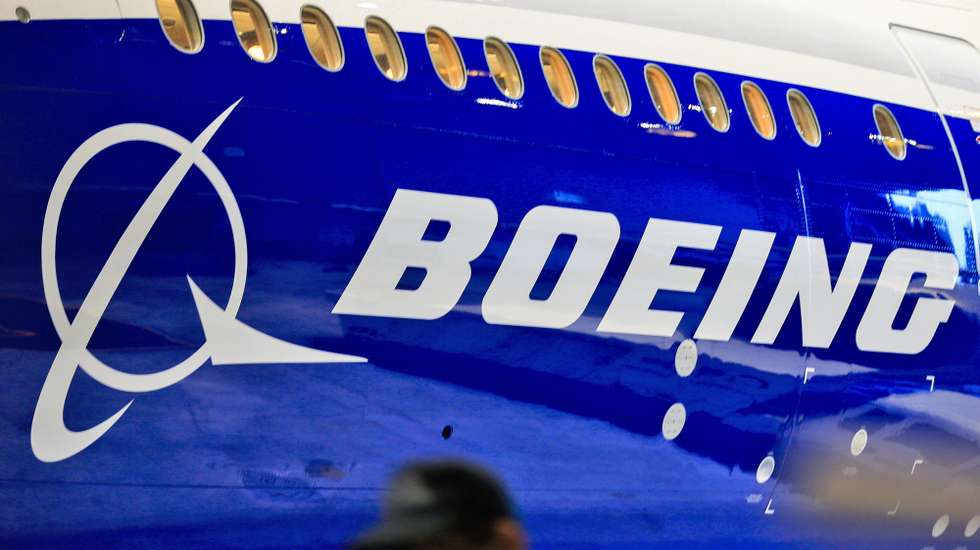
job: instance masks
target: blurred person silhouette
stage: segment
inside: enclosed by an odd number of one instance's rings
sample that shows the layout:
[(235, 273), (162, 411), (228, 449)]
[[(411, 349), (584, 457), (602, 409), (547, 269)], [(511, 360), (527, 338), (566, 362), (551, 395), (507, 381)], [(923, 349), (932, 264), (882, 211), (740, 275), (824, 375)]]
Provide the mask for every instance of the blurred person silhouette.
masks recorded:
[(526, 536), (503, 486), (493, 475), (479, 467), (459, 461), (431, 461), (410, 464), (397, 473), (392, 480), (384, 500), (381, 521), (354, 541), (350, 550), (524, 550), (528, 547)]

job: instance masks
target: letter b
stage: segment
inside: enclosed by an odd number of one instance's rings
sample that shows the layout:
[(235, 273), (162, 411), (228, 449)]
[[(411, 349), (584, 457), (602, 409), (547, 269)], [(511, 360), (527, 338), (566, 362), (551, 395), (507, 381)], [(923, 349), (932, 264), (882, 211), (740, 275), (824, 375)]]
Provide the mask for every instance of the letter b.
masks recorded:
[[(471, 277), (470, 263), (483, 252), (497, 224), (497, 210), (490, 199), (398, 189), (365, 255), (333, 310), (334, 314), (352, 314), (432, 320), (443, 316), (455, 306)], [(398, 283), (408, 267), (424, 268), (426, 273), (421, 285), (415, 290), (397, 289)], [(447, 221), (450, 226), (445, 238), (440, 241), (423, 240), (424, 233), (432, 220)]]

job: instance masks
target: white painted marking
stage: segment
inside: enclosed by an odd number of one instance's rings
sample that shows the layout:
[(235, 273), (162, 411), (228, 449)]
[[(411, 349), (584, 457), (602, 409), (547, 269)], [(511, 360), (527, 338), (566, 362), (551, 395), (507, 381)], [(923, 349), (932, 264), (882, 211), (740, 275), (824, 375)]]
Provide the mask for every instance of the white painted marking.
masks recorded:
[(664, 416), (662, 423), (662, 433), (665, 439), (669, 441), (677, 438), (683, 429), (686, 422), (686, 409), (682, 403), (676, 403), (667, 410)]
[(941, 536), (945, 532), (949, 525), (950, 521), (950, 515), (943, 515), (937, 519), (932, 529), (931, 533), (933, 538), (937, 538)]
[(765, 515), (773, 515), (775, 511), (773, 507), (772, 508), (773, 500), (770, 498), (767, 504), (767, 506), (765, 510)]
[[(494, 324), (555, 328), (565, 328), (580, 318), (598, 285), (620, 236), (620, 226), (615, 216), (610, 213), (551, 206), (536, 206), (525, 215), (483, 299), (483, 318), (487, 323)], [(532, 299), (530, 296), (544, 269), (561, 235), (574, 236), (575, 240), (570, 253), (549, 296), (544, 299)]]
[(701, 340), (728, 341), (731, 337), (744, 312), (763, 270), (776, 234), (745, 229), (741, 231), (740, 235), (721, 281), (693, 338)]
[(900, 499), (896, 504), (894, 509), (887, 512), (887, 515), (892, 516), (896, 515), (900, 508), (901, 503)]
[[(241, 100), (226, 109), (192, 142), (163, 127), (137, 123), (121, 124), (100, 131), (82, 143), (67, 160), (55, 182), (46, 208), (41, 237), (41, 262), (43, 290), (54, 327), (62, 342), (39, 394), (31, 426), (31, 447), (35, 457), (44, 462), (58, 462), (79, 453), (98, 439), (116, 423), (132, 404), (133, 399), (100, 424), (76, 432), (64, 424), (64, 409), (73, 378), (79, 368), (104, 386), (129, 393), (142, 393), (162, 389), (183, 380), (211, 359), (215, 362), (244, 359), (248, 362), (307, 362), (364, 361), (357, 358), (297, 346), (263, 334), (235, 320), (242, 299), (247, 271), (247, 246), (243, 220), (230, 186), (213, 162), (203, 153), (203, 149)], [(88, 349), (88, 344), (113, 296), (154, 224), (192, 166), (197, 167), (210, 182), (223, 205), (230, 225), (234, 250), (234, 273), (227, 305), (223, 308), (208, 299), (189, 279), (208, 340), (183, 361), (159, 372), (139, 374), (117, 370), (95, 357)], [(101, 152), (115, 145), (130, 142), (141, 142), (162, 145), (180, 154), (142, 204), (112, 250), (73, 319), (69, 321), (58, 284), (56, 260), (56, 246), (59, 220), (69, 189), (84, 166)], [(258, 340), (287, 355), (271, 358), (264, 349), (257, 357), (244, 352), (245, 348), (259, 354), (252, 347)]]
[[(365, 254), (333, 309), (334, 314), (362, 315), (431, 320), (444, 316), (456, 305), (472, 275), (471, 263), (484, 251), (497, 224), (498, 214), (493, 201), (484, 198), (402, 189), (397, 190)], [(425, 274), (419, 287), (413, 290), (397, 288), (408, 267), (425, 268)], [(425, 233), (432, 220), (449, 222), (447, 235), (440, 241), (424, 240)]]
[(924, 463), (924, 459), (915, 459), (911, 470), (910, 475), (914, 475), (915, 470), (917, 466)]
[(806, 367), (805, 369), (803, 382), (805, 385), (808, 381), (811, 374), (815, 373), (815, 367)]
[(686, 339), (680, 343), (675, 354), (675, 370), (680, 377), (685, 378), (691, 375), (696, 367), (698, 359), (698, 350), (697, 345), (692, 339)]
[(756, 480), (758, 484), (765, 484), (773, 475), (775, 467), (775, 458), (771, 455), (764, 458), (760, 463), (757, 469), (756, 476)]
[(977, 532), (980, 528), (980, 515), (976, 515), (971, 518), (967, 524), (963, 535), (967, 538), (972, 538)]
[(797, 304), (801, 319), (802, 342), (804, 347), (829, 348), (854, 297), (872, 249), (869, 243), (852, 242), (835, 283), (831, 281), (827, 252), (823, 239), (798, 235), (770, 302), (750, 342), (770, 345), (774, 343), (791, 312)]
[(892, 251), (887, 257), (867, 307), (855, 334), (855, 342), (859, 350), (914, 355), (924, 350), (932, 341), (939, 326), (948, 321), (955, 303), (945, 298), (919, 298), (908, 321), (902, 329), (894, 329), (901, 305), (905, 300), (914, 275), (922, 273), (927, 276), (923, 288), (947, 290), (953, 289), (959, 274), (959, 262), (952, 253), (899, 248)]
[(287, 342), (263, 333), (239, 321), (211, 300), (188, 275), (188, 280), (205, 335), (207, 348), (210, 352), (212, 364), (217, 365), (273, 364), (280, 363), (294, 364), (313, 363), (343, 363), (366, 362), (366, 358), (318, 350)]
[(935, 385), (935, 379), (936, 379), (935, 375), (926, 375), (926, 380), (930, 382), (930, 392), (934, 391)]
[(636, 252), (597, 330), (603, 332), (669, 337), (674, 334), (684, 315), (683, 311), (651, 309), (650, 305), (660, 290), (692, 293), (696, 291), (704, 273), (704, 268), (672, 263), (678, 248), (713, 250), (721, 233), (721, 226), (652, 218), (647, 223)]
[(861, 428), (853, 435), (850, 445), (850, 451), (853, 456), (859, 456), (865, 449), (868, 443), (868, 434), (865, 428)]

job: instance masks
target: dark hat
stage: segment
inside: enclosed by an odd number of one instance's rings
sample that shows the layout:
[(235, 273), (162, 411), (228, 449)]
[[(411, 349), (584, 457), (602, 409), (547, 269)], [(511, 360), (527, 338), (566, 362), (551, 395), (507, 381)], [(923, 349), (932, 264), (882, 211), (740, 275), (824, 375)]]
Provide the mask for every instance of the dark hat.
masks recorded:
[(513, 510), (502, 485), (489, 473), (479, 467), (456, 461), (439, 461), (413, 464), (400, 471), (394, 478), (384, 501), (381, 522), (352, 543), (352, 550), (395, 548), (447, 535), (470, 537), (489, 533), (492, 525), (497, 519), (513, 517)]

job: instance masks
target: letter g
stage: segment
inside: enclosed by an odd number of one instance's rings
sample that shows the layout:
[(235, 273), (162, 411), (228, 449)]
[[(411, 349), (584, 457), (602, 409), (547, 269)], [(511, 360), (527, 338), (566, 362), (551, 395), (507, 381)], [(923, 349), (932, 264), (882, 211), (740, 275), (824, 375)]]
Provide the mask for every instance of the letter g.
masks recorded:
[(893, 325), (914, 273), (926, 274), (925, 288), (948, 290), (954, 288), (959, 269), (956, 257), (948, 253), (899, 248), (890, 253), (885, 262), (868, 306), (857, 330), (856, 343), (860, 350), (904, 354), (916, 354), (924, 350), (932, 340), (940, 324), (947, 322), (955, 304), (952, 300), (933, 298), (919, 298), (905, 329), (895, 329)]

